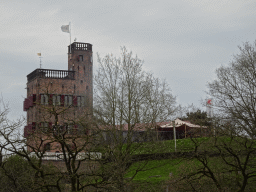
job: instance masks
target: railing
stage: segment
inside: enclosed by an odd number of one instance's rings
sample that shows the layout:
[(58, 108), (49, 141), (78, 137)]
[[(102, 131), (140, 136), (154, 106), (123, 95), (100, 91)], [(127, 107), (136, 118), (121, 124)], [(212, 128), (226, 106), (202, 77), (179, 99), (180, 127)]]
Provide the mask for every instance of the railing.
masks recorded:
[(27, 74), (27, 78), (28, 82), (34, 79), (35, 78), (46, 78), (63, 79), (74, 79), (75, 73), (75, 71), (61, 70), (44, 69), (36, 69), (28, 75)]
[[(92, 45), (88, 43), (83, 43), (75, 42), (71, 44), (71, 52), (73, 52), (75, 50), (90, 51), (92, 51)], [(68, 46), (68, 51), (70, 54), (70, 46)]]

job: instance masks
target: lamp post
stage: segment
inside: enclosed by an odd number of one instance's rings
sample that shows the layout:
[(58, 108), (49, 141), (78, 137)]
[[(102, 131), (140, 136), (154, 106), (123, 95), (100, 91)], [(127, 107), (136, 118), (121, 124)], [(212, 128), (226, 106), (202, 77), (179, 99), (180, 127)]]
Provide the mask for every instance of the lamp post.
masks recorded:
[(175, 120), (171, 123), (173, 123), (173, 132), (175, 145), (175, 153), (176, 151), (176, 133)]

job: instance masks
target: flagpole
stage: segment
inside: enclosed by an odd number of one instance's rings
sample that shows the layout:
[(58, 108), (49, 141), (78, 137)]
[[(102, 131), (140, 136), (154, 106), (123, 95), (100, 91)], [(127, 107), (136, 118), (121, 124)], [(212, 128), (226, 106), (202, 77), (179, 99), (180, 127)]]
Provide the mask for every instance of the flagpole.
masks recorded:
[(71, 58), (71, 22), (69, 22), (70, 34), (70, 60)]
[(40, 70), (42, 65), (41, 60), (41, 49), (40, 51)]

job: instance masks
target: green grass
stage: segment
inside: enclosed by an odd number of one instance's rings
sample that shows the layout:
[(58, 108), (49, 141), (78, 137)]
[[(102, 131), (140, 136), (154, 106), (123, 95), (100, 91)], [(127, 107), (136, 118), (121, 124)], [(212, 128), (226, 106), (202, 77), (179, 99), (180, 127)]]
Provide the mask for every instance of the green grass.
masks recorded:
[(176, 174), (177, 169), (183, 162), (182, 163), (180, 159), (169, 160), (171, 159), (166, 159), (162, 160), (154, 160), (146, 162), (138, 162), (132, 165), (129, 172), (126, 176), (128, 178), (132, 177), (135, 173), (135, 171), (137, 168), (142, 166), (144, 165), (146, 166), (142, 169), (145, 171), (141, 171), (136, 174), (133, 180), (133, 181), (137, 182), (138, 181), (144, 182), (144, 181), (152, 183), (161, 181), (168, 180), (170, 172), (171, 173), (174, 175)]
[[(136, 182), (147, 182), (151, 183), (165, 181), (169, 179), (169, 175), (171, 172), (173, 176), (177, 175), (181, 167), (185, 167), (193, 161), (193, 165), (199, 165), (200, 163), (196, 160), (186, 160), (181, 158), (179, 159), (174, 159), (152, 160), (148, 161), (143, 171), (137, 173), (133, 180)], [(168, 140), (160, 142), (152, 143), (145, 143), (137, 149), (139, 151), (135, 151), (135, 154), (160, 153), (175, 152), (174, 145), (174, 140)], [(221, 146), (223, 142), (224, 142), (234, 149), (237, 150), (243, 150), (245, 149), (243, 145), (239, 144), (243, 140), (240, 138), (236, 138), (231, 142), (230, 137), (219, 137), (217, 141), (218, 145)], [(212, 152), (216, 150), (213, 144), (214, 138), (208, 138), (196, 138), (195, 141), (201, 146), (200, 150), (205, 151), (209, 151), (208, 150)], [(177, 143), (177, 151), (193, 151), (195, 147), (195, 143), (190, 139), (178, 139), (176, 145)], [(126, 177), (131, 177), (135, 174), (135, 170), (145, 164), (145, 162), (137, 162), (132, 165), (130, 169), (129, 173), (127, 173)], [(211, 164), (216, 167), (217, 159), (219, 158), (210, 158)], [(151, 177), (159, 175), (162, 177)], [(254, 143), (252, 147), (255, 147)], [(159, 147), (163, 147), (160, 150)]]
[[(133, 152), (134, 155), (139, 154), (145, 154), (160, 153), (164, 153), (175, 152), (175, 141), (173, 140), (168, 140), (164, 141), (149, 142), (141, 143), (134, 143), (132, 144)], [(177, 139), (176, 142), (176, 151), (182, 151), (180, 152), (187, 151), (193, 151), (195, 146), (195, 145), (191, 139), (189, 138), (185, 139)], [(204, 143), (208, 142), (209, 138), (205, 137), (201, 137), (203, 138), (195, 138), (196, 142), (203, 143)], [(126, 149), (126, 145), (124, 145), (123, 148)]]

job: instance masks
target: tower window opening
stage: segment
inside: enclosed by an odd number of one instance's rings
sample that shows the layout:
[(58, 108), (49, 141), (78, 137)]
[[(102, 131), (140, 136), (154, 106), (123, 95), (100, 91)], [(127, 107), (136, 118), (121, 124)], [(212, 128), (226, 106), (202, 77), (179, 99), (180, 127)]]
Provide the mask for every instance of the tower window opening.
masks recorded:
[(83, 55), (79, 55), (79, 61), (83, 61)]

